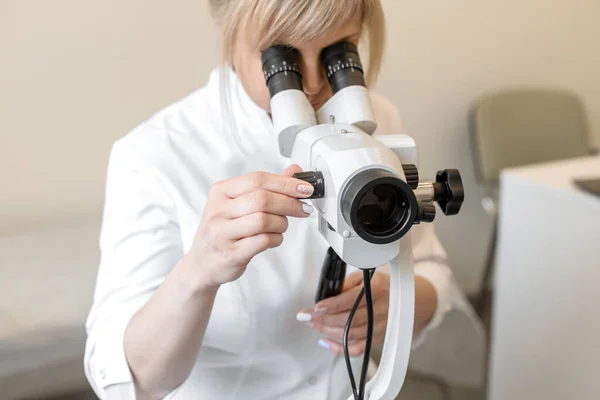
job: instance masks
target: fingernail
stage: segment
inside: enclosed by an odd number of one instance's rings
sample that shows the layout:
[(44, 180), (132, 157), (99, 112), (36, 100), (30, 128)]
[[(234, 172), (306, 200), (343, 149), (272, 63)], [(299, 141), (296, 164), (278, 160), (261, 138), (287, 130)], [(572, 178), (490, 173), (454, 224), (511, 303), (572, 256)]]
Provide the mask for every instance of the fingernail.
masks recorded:
[(303, 211), (308, 214), (310, 214), (312, 213), (314, 209), (313, 206), (309, 205), (310, 204), (303, 203), (302, 206)]
[(321, 308), (315, 308), (315, 314), (319, 315), (323, 315), (327, 313), (328, 309), (323, 307), (319, 307)]
[(322, 347), (326, 349), (330, 349), (330, 344), (324, 340), (322, 339), (321, 338), (318, 342), (318, 344)]
[(297, 321), (306, 322), (311, 321), (312, 317), (312, 315), (308, 313), (299, 312), (296, 316)]
[(311, 195), (314, 191), (314, 187), (311, 185), (302, 185), (302, 184), (297, 187), (298, 192), (304, 195)]

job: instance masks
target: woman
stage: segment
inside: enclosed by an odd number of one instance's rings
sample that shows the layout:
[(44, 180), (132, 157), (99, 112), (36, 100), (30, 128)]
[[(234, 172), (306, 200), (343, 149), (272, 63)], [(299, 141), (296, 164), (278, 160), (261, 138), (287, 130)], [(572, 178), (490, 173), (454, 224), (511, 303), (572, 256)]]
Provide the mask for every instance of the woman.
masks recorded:
[[(102, 254), (93, 306), (87, 322), (86, 375), (100, 398), (177, 399), (345, 399), (351, 392), (340, 343), (346, 319), (362, 283), (361, 271), (350, 270), (341, 295), (312, 304), (326, 245), (316, 230), (312, 207), (300, 200), (309, 196), (313, 188), (291, 176), (300, 169), (279, 154), (269, 113), (269, 97), (261, 67), (261, 51), (274, 44), (286, 44), (299, 50), (304, 91), (316, 110), (332, 95), (318, 57), (323, 48), (343, 40), (357, 43), (364, 37), (369, 43), (368, 82), (373, 83), (382, 59), (384, 19), (379, 0), (211, 0), (211, 8), (222, 29), (224, 64), (213, 72), (204, 87), (153, 116), (115, 144), (109, 161), (104, 216), (100, 242)], [(451, 303), (449, 296), (450, 269), (444, 263), (445, 255), (430, 225), (413, 227), (416, 301), (414, 333), (416, 338), (438, 325)], [(376, 324), (374, 343), (382, 342), (386, 326), (389, 278), (385, 270), (377, 270), (372, 280)], [(399, 133), (399, 120), (395, 108), (383, 97), (371, 95), (379, 133)], [(358, 310), (350, 336), (350, 355), (360, 356), (365, 348), (366, 314), (364, 306)]]

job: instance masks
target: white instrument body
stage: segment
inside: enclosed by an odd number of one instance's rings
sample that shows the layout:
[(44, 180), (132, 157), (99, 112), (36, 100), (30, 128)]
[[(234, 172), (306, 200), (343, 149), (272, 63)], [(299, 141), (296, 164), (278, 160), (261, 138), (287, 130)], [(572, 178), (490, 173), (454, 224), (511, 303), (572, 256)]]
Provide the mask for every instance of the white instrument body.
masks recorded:
[(373, 244), (361, 239), (343, 217), (340, 208), (340, 196), (345, 185), (357, 174), (369, 168), (384, 169), (406, 181), (402, 164), (418, 165), (416, 145), (410, 136), (396, 134), (372, 136), (377, 126), (373, 114), (367, 89), (360, 86), (350, 86), (339, 91), (315, 114), (304, 94), (298, 90), (289, 90), (278, 93), (271, 98), (271, 109), (282, 155), (289, 157), (305, 171), (322, 171), (325, 184), (324, 198), (311, 200), (318, 213), (319, 231), (330, 245), (347, 264), (359, 268), (372, 268), (390, 264), (390, 299), (387, 328), (381, 361), (374, 377), (367, 383), (365, 400), (394, 400), (401, 390), (407, 371), (412, 340), (414, 312), (414, 283), (413, 262), (410, 232), (394, 242), (386, 244)]

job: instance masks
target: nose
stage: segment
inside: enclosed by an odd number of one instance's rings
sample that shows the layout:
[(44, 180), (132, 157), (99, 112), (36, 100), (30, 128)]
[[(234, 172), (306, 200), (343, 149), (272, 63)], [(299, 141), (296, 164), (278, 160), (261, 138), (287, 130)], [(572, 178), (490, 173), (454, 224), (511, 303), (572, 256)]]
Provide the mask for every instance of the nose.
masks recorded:
[(318, 56), (310, 59), (303, 59), (302, 74), (303, 90), (307, 96), (313, 96), (319, 93), (326, 81), (326, 76)]

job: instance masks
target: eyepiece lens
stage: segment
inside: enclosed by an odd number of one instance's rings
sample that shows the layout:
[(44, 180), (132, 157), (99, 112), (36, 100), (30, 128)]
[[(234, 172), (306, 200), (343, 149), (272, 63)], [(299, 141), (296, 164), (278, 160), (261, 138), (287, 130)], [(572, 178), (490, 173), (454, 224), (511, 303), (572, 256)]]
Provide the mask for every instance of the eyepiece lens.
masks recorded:
[(353, 86), (361, 86), (366, 87), (365, 80), (363, 72), (363, 68), (357, 48), (352, 42), (344, 41), (329, 46), (322, 51), (321, 56), (321, 61), (327, 75), (333, 94), (346, 87)]
[(275, 45), (265, 50), (262, 54), (263, 71), (266, 84), (267, 84), (271, 98), (276, 94), (283, 91), (293, 89), (302, 90), (302, 79), (298, 65), (299, 63), (299, 54), (297, 50), (291, 47), (282, 45)]

